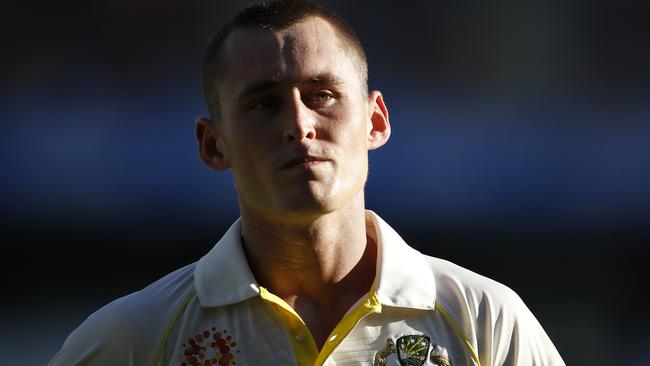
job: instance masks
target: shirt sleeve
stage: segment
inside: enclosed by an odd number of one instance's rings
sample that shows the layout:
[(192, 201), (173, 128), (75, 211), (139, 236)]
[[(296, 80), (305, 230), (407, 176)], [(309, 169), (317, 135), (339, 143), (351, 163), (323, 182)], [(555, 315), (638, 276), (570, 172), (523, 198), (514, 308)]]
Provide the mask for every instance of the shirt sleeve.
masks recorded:
[[(483, 365), (508, 366), (522, 365), (555, 366), (561, 366), (565, 364), (552, 342), (536, 318), (516, 293), (503, 285), (499, 295), (499, 299), (490, 304), (490, 295), (484, 294), (483, 305), (479, 306), (478, 321), (479, 325), (483, 322), (482, 333), (477, 340), (484, 345), (478, 349), (486, 351), (479, 354)], [(491, 304), (495, 309), (487, 309)]]
[(433, 261), (436, 276), (437, 300), (450, 314), (478, 356), (481, 366), (561, 366), (566, 365), (557, 350), (539, 322), (517, 294), (507, 286), (446, 261), (437, 259)]
[(140, 293), (135, 293), (120, 299), (116, 300), (100, 309), (89, 317), (67, 337), (60, 351), (51, 360), (47, 366), (96, 366), (151, 365), (162, 336), (161, 327), (156, 325), (161, 322), (156, 313), (149, 310), (139, 301)]
[(143, 289), (113, 301), (88, 317), (83, 323), (68, 336), (61, 349), (51, 360), (48, 366), (130, 366), (153, 365), (163, 348), (167, 329), (174, 317), (186, 302), (193, 296), (194, 264), (190, 264), (169, 274)]

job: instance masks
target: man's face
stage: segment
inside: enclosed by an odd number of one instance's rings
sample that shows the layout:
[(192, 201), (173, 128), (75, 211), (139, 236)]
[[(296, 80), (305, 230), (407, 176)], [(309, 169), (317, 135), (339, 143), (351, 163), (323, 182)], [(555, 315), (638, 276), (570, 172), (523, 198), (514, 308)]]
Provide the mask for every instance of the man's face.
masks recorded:
[(321, 18), (311, 17), (286, 29), (275, 32), (246, 28), (235, 30), (226, 41), (226, 71), (217, 89), (220, 117), (210, 128), (215, 129), (216, 144), (227, 166), (231, 167), (242, 210), (264, 214), (301, 214), (330, 212), (353, 202), (363, 202), (363, 189), (367, 175), (367, 150), (381, 146), (370, 137), (373, 133), (373, 114), (377, 114), (376, 99), (382, 97), (377, 93), (366, 94), (362, 89), (361, 80), (352, 55), (344, 48), (334, 28)]

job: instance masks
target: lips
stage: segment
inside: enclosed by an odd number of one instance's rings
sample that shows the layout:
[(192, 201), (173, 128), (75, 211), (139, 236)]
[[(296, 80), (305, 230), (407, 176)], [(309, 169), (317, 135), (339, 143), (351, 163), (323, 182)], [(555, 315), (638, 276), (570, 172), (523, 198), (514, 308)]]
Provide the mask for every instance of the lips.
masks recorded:
[(308, 166), (316, 164), (323, 162), (329, 161), (330, 160), (322, 157), (307, 155), (302, 155), (290, 159), (284, 164), (281, 167), (281, 169), (288, 169), (297, 166)]

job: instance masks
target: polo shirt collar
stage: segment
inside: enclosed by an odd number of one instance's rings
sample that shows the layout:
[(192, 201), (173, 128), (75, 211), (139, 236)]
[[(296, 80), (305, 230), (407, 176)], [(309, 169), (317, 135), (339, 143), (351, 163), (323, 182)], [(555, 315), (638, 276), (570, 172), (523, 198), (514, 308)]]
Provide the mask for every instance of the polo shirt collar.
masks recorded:
[(241, 218), (238, 218), (231, 226), (223, 236), (211, 250), (197, 262), (194, 275), (194, 280), (198, 298), (202, 306), (209, 307), (226, 305), (244, 301), (259, 294), (259, 288), (247, 262), (241, 239)]
[(373, 286), (382, 305), (428, 310), (435, 309), (436, 289), (433, 272), (424, 255), (407, 245), (401, 237), (382, 219), (372, 211), (366, 210), (366, 217), (367, 232), (375, 239), (378, 247), (377, 274)]
[[(436, 291), (433, 273), (424, 256), (407, 245), (404, 241), (389, 225), (373, 212), (368, 210), (366, 214), (367, 233), (376, 241), (378, 247), (377, 274), (372, 287), (376, 292), (379, 300), (383, 305), (429, 310), (434, 308)], [(241, 219), (237, 219), (211, 250), (197, 262), (194, 277), (197, 295), (201, 305), (206, 307), (221, 306), (240, 302), (259, 295), (260, 290), (247, 262), (241, 239)]]

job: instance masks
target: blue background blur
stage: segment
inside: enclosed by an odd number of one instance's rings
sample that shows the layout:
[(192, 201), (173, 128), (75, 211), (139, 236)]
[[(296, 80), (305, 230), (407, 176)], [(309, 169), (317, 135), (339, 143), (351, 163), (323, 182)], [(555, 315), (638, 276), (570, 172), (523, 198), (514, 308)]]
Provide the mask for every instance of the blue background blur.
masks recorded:
[[(519, 293), (544, 326), (568, 364), (650, 365), (645, 275), (650, 237), (650, 4), (643, 1), (490, 0), (485, 1), (321, 1), (347, 19), (362, 39), (370, 60), (370, 87), (384, 91), (394, 132), (389, 145), (372, 153), (366, 205), (379, 213), (419, 250), (452, 261), (505, 283)], [(0, 95), (0, 206), (3, 255), (3, 290), (0, 349), (3, 364), (44, 364), (58, 349), (69, 332), (98, 307), (202, 256), (239, 214), (230, 175), (212, 172), (200, 164), (193, 139), (193, 119), (205, 113), (200, 92), (199, 67), (202, 49), (209, 36), (247, 1), (105, 1), (26, 2), (1, 5), (0, 22), (3, 49)]]

